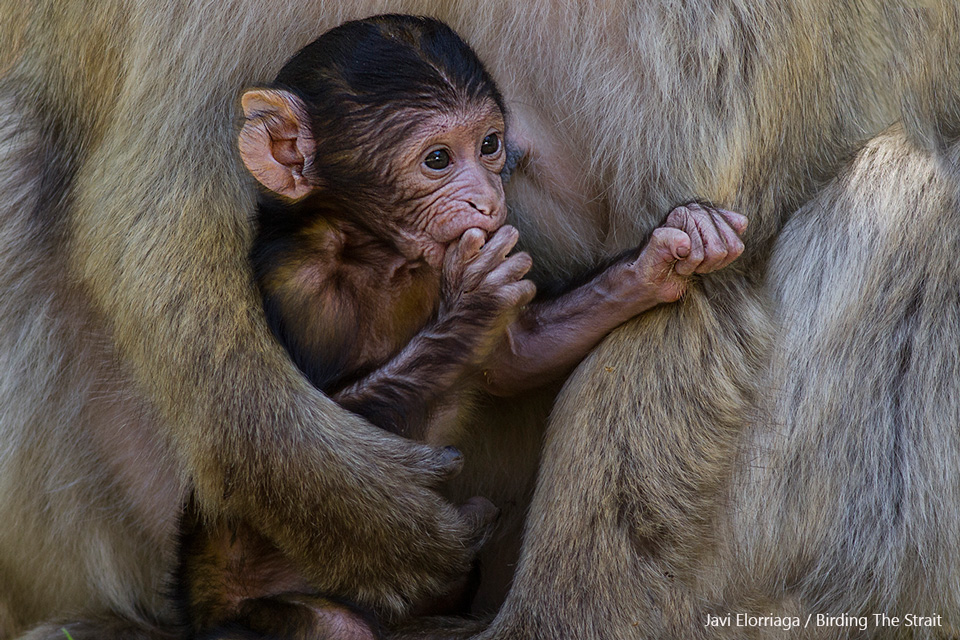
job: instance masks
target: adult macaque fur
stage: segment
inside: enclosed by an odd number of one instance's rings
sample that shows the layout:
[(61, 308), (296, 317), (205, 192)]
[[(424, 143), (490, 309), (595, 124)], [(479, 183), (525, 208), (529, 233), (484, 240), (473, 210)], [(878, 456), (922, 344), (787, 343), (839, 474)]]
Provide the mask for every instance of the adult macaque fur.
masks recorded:
[[(523, 243), (537, 254), (537, 277), (564, 276), (642, 240), (671, 206), (698, 196), (748, 215), (747, 252), (737, 264), (701, 280), (679, 304), (662, 307), (614, 332), (569, 378), (552, 411), (535, 486), (542, 420), (550, 394), (480, 412), (451, 496), (485, 495), (503, 508), (504, 538), (483, 553), (509, 551), (530, 494), (529, 523), (512, 589), (484, 638), (622, 638), (723, 636), (703, 629), (705, 612), (942, 613), (946, 636), (958, 617), (957, 410), (955, 259), (960, 16), (953, 2), (723, 2), (710, 4), (504, 2), (469, 5), (425, 2), (391, 3), (388, 10), (436, 14), (472, 44), (497, 79), (521, 131), (539, 142), (512, 178), (507, 193)], [(159, 638), (172, 620), (162, 593), (175, 520), (188, 480), (196, 484), (205, 512), (252, 517), (324, 588), (388, 610), (466, 566), (474, 527), (432, 491), (450, 463), (438, 452), (376, 431), (311, 390), (267, 332), (245, 262), (254, 197), (232, 148), (239, 89), (272, 76), (290, 54), (334, 23), (386, 10), (384, 3), (240, 3), (186, 7), (169, 3), (30, 4), (2, 1), (0, 31), (0, 188), (3, 222), (0, 256), (0, 408), (0, 637), (62, 638), (61, 625), (80, 638)], [(843, 637), (849, 631), (818, 627), (808, 637)], [(896, 636), (901, 629), (871, 629), (870, 634)], [(449, 624), (434, 637), (455, 637)]]

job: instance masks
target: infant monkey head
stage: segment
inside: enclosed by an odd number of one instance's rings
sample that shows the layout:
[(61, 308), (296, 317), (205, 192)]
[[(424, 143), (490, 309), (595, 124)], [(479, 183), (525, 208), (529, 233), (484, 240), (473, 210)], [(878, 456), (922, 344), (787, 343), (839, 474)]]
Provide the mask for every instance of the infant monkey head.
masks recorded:
[(504, 224), (506, 210), (500, 173), (505, 162), (503, 101), (492, 79), (469, 46), (445, 24), (429, 18), (393, 15), (350, 22), (331, 30), (303, 49), (285, 65), (271, 88), (247, 90), (241, 100), (246, 119), (238, 140), (242, 159), (255, 178), (269, 191), (264, 198), (285, 201), (285, 211), (349, 222), (382, 239), (408, 260), (423, 260), (435, 268), (441, 264), (446, 246), (471, 228), (479, 228), (488, 235)]

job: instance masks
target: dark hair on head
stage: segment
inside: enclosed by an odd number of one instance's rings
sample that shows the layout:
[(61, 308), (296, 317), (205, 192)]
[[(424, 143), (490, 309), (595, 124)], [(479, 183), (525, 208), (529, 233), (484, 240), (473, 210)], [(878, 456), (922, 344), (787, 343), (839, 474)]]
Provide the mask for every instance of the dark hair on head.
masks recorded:
[(352, 151), (362, 148), (375, 154), (404, 136), (417, 122), (409, 117), (412, 111), (452, 111), (477, 105), (489, 98), (505, 113), (502, 98), (493, 80), (471, 48), (447, 25), (433, 18), (403, 15), (382, 15), (345, 23), (327, 32), (301, 50), (280, 71), (275, 84), (301, 96), (310, 111), (317, 143), (316, 164), (322, 167), (324, 182), (337, 184), (341, 178), (355, 184), (357, 175), (372, 170), (368, 157), (361, 163)]

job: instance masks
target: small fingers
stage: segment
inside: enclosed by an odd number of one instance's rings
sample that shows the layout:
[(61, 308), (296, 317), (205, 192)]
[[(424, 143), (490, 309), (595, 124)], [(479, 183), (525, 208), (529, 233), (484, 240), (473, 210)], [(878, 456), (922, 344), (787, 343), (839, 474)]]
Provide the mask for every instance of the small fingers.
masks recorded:
[[(728, 265), (738, 258), (744, 251), (744, 245), (739, 235), (746, 227), (746, 217), (730, 212), (724, 212), (713, 210), (711, 214), (716, 228), (721, 237), (726, 249), (724, 257), (711, 266), (713, 270), (719, 269)], [(728, 216), (735, 216), (742, 220), (731, 220)], [(697, 270), (702, 273), (708, 272), (702, 268)]]
[(524, 277), (528, 273), (532, 267), (532, 258), (525, 252), (520, 252), (507, 258), (491, 272), (488, 281), (493, 284), (506, 284), (510, 282), (517, 281)]
[(673, 227), (659, 227), (653, 231), (648, 249), (654, 251), (659, 261), (668, 262), (683, 260), (689, 257), (692, 249), (692, 242), (690, 236), (680, 229)]
[[(705, 246), (704, 239), (699, 227), (697, 218), (700, 214), (695, 204), (678, 207), (671, 211), (664, 226), (654, 231), (654, 237), (666, 235), (671, 228), (687, 236), (689, 247), (685, 255), (672, 254), (671, 260), (677, 260), (674, 269), (678, 275), (687, 276), (693, 274), (705, 258)], [(683, 244), (676, 235), (672, 234), (676, 242)]]
[(691, 203), (674, 209), (668, 217), (666, 226), (684, 230), (691, 238), (691, 250), (689, 256), (677, 263), (676, 272), (684, 277), (693, 273), (707, 273), (726, 267), (743, 253), (744, 245), (739, 236), (746, 229), (748, 222), (746, 217), (734, 212), (716, 209), (696, 203)]
[(743, 234), (747, 229), (749, 222), (748, 218), (741, 214), (721, 209), (715, 209), (714, 212), (715, 213), (722, 217), (738, 236)]
[(530, 303), (536, 295), (536, 286), (531, 280), (521, 280), (504, 286), (501, 292), (511, 307), (520, 307)]
[(693, 230), (687, 233), (699, 233), (701, 242), (703, 246), (703, 258), (695, 268), (695, 273), (706, 273), (718, 269), (726, 261), (728, 254), (727, 244), (723, 235), (717, 225), (718, 221), (725, 227), (729, 227), (725, 221), (712, 210), (695, 203), (686, 206), (691, 213), (691, 219)]
[(471, 260), (477, 255), (484, 244), (486, 236), (483, 231), (477, 228), (470, 228), (465, 231), (458, 240), (451, 243), (446, 254), (445, 266), (453, 269), (456, 265), (465, 263)]
[(469, 499), (457, 509), (469, 524), (470, 530), (474, 532), (473, 546), (478, 549), (486, 542), (500, 516), (500, 510), (491, 501), (478, 495)]
[(517, 230), (511, 226), (505, 225), (494, 234), (492, 238), (478, 250), (474, 258), (464, 266), (463, 289), (469, 291), (475, 288), (505, 261), (506, 256), (515, 245), (519, 237)]
[(516, 228), (509, 225), (503, 225), (491, 238), (487, 244), (483, 248), (481, 259), (493, 263), (498, 263), (503, 261), (516, 244), (519, 238), (519, 233)]
[(665, 227), (679, 229), (689, 237), (690, 243), (690, 249), (688, 255), (679, 259), (675, 267), (676, 272), (682, 276), (690, 276), (705, 259), (706, 249), (704, 238), (700, 228), (703, 216), (697, 205), (691, 204), (675, 208), (668, 216)]
[(485, 271), (482, 265), (478, 265), (478, 257), (483, 250), (486, 240), (486, 234), (478, 228), (470, 228), (464, 232), (458, 241), (452, 244), (451, 249), (447, 253), (444, 267), (447, 286), (455, 290), (471, 290), (478, 285)]
[(458, 475), (462, 471), (464, 464), (464, 458), (462, 453), (456, 448), (451, 446), (436, 449), (432, 463), (434, 479), (434, 484), (440, 484), (450, 480)]

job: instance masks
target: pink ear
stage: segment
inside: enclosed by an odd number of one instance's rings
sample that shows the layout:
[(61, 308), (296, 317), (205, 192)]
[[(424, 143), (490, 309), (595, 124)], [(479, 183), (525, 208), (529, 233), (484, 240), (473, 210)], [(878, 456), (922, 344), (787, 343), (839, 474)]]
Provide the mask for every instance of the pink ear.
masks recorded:
[(275, 193), (293, 200), (299, 199), (310, 193), (316, 187), (304, 175), (304, 167), (312, 162), (315, 149), (315, 143), (310, 129), (307, 111), (301, 100), (289, 92), (278, 90), (248, 90), (242, 96), (241, 103), (246, 119), (240, 132), (238, 143), (242, 160), (253, 176), (264, 186)]

